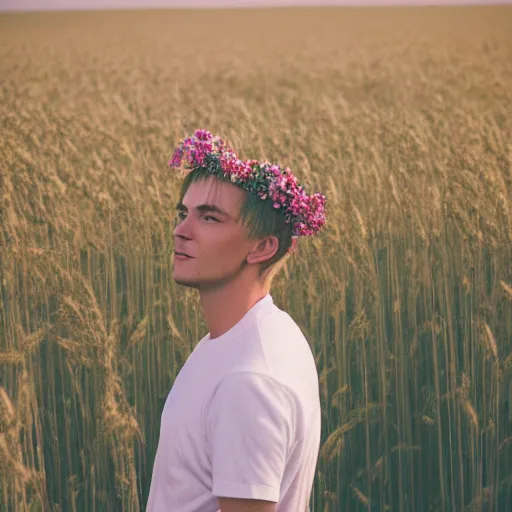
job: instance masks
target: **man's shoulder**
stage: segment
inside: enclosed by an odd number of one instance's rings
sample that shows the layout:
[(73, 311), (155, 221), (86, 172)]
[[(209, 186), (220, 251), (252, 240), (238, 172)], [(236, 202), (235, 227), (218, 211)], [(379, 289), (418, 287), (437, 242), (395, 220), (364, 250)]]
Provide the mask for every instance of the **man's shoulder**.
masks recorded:
[(293, 317), (286, 311), (282, 310), (277, 307), (275, 307), (258, 318), (258, 322), (257, 322), (260, 333), (266, 335), (279, 335), (285, 332), (288, 339), (291, 337), (296, 337), (301, 339), (305, 339), (305, 335)]

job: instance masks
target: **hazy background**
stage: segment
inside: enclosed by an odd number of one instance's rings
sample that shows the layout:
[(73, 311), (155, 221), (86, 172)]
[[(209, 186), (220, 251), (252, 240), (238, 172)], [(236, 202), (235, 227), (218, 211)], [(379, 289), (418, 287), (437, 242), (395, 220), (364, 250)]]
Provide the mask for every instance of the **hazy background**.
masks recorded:
[(135, 8), (174, 7), (186, 8), (253, 7), (293, 6), (322, 5), (329, 6), (338, 5), (351, 5), (356, 6), (365, 5), (439, 5), (504, 4), (511, 3), (510, 0), (39, 0), (0, 0), (0, 10), (20, 10), (69, 9)]
[(311, 512), (499, 512), (510, 510), (512, 491), (512, 7), (344, 8), (100, 10), (12, 13), (5, 9), (178, 5), (168, 2), (0, 1), (0, 212), (0, 512), (142, 512), (147, 502), (163, 407), (178, 373), (207, 328), (195, 290), (178, 287), (172, 278), (172, 235), (181, 177), (165, 165), (179, 139), (200, 127), (226, 138), (240, 156), (288, 165), (308, 191), (327, 194), (328, 221), (321, 235), (300, 241), (300, 258), (291, 258), (272, 286), (273, 301), (296, 321), (308, 340), (318, 368), (322, 411), (321, 447), (311, 500)]

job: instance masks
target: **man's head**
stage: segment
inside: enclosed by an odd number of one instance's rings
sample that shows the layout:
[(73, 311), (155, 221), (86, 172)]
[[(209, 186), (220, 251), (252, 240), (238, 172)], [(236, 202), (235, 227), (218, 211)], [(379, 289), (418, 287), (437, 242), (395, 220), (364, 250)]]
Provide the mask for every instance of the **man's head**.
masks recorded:
[[(198, 168), (188, 174), (182, 185), (178, 207), (178, 222), (174, 232), (175, 242), (175, 252), (188, 254), (192, 258), (180, 259), (175, 257), (174, 280), (179, 284), (200, 289), (219, 288), (244, 274), (269, 284), (290, 253), (296, 248), (296, 240), (292, 240), (292, 226), (286, 223), (282, 214), (271, 207), (273, 202), (264, 201), (255, 195), (227, 181), (211, 175), (206, 169)], [(215, 209), (207, 209), (207, 204)]]

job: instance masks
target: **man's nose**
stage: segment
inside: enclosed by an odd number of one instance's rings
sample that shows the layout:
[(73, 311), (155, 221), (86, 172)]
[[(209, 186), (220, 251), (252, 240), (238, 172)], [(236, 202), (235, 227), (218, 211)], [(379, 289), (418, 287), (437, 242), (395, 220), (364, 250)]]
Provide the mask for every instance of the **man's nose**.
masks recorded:
[(173, 232), (173, 235), (177, 237), (190, 239), (191, 237), (191, 228), (189, 220), (188, 222), (189, 217), (187, 215), (187, 217), (179, 222), (176, 226)]

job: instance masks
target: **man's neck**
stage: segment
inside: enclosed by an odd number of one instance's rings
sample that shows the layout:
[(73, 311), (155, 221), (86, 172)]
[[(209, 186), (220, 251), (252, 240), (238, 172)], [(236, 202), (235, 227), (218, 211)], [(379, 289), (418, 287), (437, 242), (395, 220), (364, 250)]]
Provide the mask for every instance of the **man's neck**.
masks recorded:
[(269, 293), (269, 287), (262, 284), (254, 284), (251, 286), (243, 281), (235, 281), (220, 289), (208, 291), (200, 291), (200, 300), (203, 312), (210, 334), (211, 339), (217, 338), (222, 335), (236, 325), (255, 304)]

